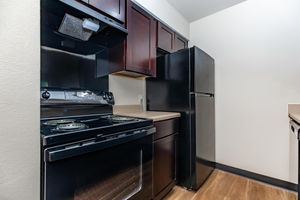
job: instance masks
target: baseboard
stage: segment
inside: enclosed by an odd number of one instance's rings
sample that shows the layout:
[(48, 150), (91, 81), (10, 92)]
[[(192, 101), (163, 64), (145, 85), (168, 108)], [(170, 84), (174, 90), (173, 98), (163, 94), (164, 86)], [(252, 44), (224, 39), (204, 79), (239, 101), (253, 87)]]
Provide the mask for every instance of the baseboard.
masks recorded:
[(298, 191), (298, 185), (293, 183), (270, 177), (263, 175), (255, 173), (237, 168), (233, 167), (218, 163), (216, 163), (216, 168), (224, 171), (232, 173), (238, 175), (265, 183), (278, 187), (296, 192)]

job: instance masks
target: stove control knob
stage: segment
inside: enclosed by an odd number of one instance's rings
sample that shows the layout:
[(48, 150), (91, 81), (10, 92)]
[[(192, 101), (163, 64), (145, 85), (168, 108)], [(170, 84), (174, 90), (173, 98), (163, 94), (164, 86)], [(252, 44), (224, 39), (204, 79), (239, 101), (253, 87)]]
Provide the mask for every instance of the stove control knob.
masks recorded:
[(113, 100), (113, 95), (110, 91), (110, 93), (108, 93), (108, 98), (109, 100)]
[(107, 100), (108, 96), (105, 92), (103, 95), (102, 95), (104, 100)]
[(50, 98), (50, 94), (46, 89), (42, 94), (42, 98), (48, 100)]

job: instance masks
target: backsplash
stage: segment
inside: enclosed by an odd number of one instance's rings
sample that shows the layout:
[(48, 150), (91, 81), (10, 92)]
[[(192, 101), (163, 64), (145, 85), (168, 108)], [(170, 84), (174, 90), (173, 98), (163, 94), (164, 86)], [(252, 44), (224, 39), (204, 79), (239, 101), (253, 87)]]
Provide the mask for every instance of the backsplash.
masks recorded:
[(113, 93), (115, 97), (115, 105), (132, 105), (143, 104), (143, 105), (145, 109), (145, 103), (146, 89), (145, 85), (146, 83), (145, 78), (133, 78), (124, 76), (116, 75), (110, 75), (109, 78), (109, 91), (113, 92)]

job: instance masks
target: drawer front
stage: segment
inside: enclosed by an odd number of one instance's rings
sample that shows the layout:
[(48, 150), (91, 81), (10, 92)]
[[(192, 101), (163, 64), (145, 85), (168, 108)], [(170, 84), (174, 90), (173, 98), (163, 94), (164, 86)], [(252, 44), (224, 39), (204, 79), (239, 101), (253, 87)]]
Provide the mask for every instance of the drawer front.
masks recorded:
[(155, 122), (154, 125), (156, 128), (156, 133), (154, 135), (154, 140), (156, 140), (167, 136), (172, 134), (180, 132), (179, 131), (179, 119), (177, 118), (173, 119), (163, 121)]

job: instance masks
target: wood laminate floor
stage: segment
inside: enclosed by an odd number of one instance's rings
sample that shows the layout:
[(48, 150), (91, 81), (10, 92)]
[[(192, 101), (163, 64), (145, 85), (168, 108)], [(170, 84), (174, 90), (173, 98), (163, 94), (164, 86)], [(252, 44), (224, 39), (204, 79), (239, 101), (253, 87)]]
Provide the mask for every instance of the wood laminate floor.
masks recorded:
[(208, 180), (202, 187), (199, 191), (195, 192), (188, 191), (182, 188), (176, 186), (168, 195), (164, 200), (296, 200), (296, 193), (285, 190), (278, 188), (246, 178), (228, 173), (223, 171), (215, 170)]

